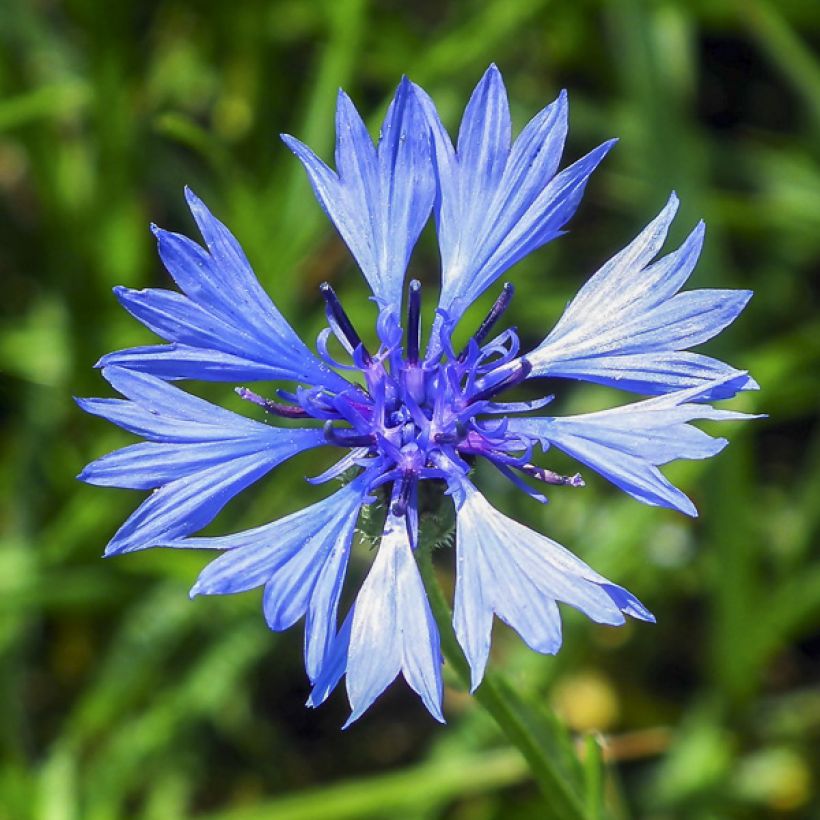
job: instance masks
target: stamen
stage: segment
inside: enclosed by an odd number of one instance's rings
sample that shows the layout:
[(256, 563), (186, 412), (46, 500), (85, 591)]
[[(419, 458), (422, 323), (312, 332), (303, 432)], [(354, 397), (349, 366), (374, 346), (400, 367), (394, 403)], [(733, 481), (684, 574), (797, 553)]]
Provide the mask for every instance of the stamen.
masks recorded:
[(307, 483), (314, 485), (319, 485), (340, 476), (348, 470), (357, 466), (365, 466), (367, 463), (368, 448), (354, 448), (347, 453), (337, 462), (319, 475), (311, 477), (306, 477)]
[(555, 399), (553, 394), (548, 396), (533, 400), (516, 402), (504, 402), (494, 403), (486, 407), (483, 412), (489, 414), (496, 414), (521, 413), (539, 409), (545, 406)]
[(326, 439), (329, 443), (337, 446), (355, 448), (371, 448), (375, 443), (375, 437), (371, 434), (360, 434), (334, 427), (332, 421), (327, 421), (324, 426), (323, 431)]
[(326, 282), (320, 285), (320, 291), (326, 303), (326, 315), (335, 335), (342, 345), (352, 354), (357, 348), (361, 349), (365, 362), (369, 363), (371, 356), (363, 344), (330, 284)]
[[(337, 420), (343, 417), (335, 408), (334, 402), (339, 400), (337, 395), (327, 393), (324, 388), (306, 388), (299, 386), (296, 392), (295, 399), (306, 411), (311, 418), (318, 419), (332, 419)], [(276, 391), (281, 396), (290, 398), (290, 393), (283, 395), (283, 391)]]
[(266, 399), (245, 387), (239, 387), (234, 390), (242, 399), (249, 401), (261, 407), (267, 412), (285, 418), (308, 418), (309, 415), (302, 407), (285, 404)]
[(532, 369), (531, 363), (526, 359), (522, 359), (509, 373), (497, 382), (486, 387), (470, 397), (469, 404), (473, 404), (488, 399), (501, 392), (511, 388), (523, 382), (528, 376)]
[(419, 359), (420, 335), (420, 318), (421, 296), (420, 297), (421, 283), (415, 279), (410, 282), (409, 288), (407, 333), (407, 361), (412, 364), (417, 364)]
[(492, 465), (517, 487), (523, 491), (532, 498), (542, 504), (547, 504), (549, 500), (542, 494), (530, 487), (506, 465), (495, 460), (491, 460)]
[(579, 487), (585, 487), (585, 482), (581, 475), (577, 473), (571, 476), (565, 476), (550, 470), (528, 463), (516, 467), (521, 471), (530, 476), (548, 484), (564, 486)]
[[(479, 345), (489, 334), (493, 327), (509, 306), (515, 290), (511, 283), (505, 283), (501, 292), (490, 310), (472, 337)], [(459, 362), (466, 358), (468, 350), (466, 346), (459, 356)]]

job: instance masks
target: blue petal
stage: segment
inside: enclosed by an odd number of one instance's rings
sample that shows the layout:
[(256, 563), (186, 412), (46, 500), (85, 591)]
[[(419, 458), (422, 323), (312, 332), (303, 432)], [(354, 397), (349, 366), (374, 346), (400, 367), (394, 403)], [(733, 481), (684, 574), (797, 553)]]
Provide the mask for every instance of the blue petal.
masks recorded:
[(315, 680), (325, 661), (336, 634), (338, 603), (346, 570), (351, 543), (359, 510), (367, 490), (367, 480), (361, 476), (330, 497), (307, 508), (267, 525), (233, 535), (209, 538), (189, 538), (172, 546), (228, 550), (225, 554), (205, 567), (190, 594), (236, 594), (265, 584), (263, 603), (266, 619), (271, 629), (278, 631), (285, 630), (306, 614), (305, 643), (306, 670), (311, 680)]
[[(535, 249), (556, 237), (577, 208), (588, 178), (613, 143), (606, 143), (555, 177), (567, 132), (567, 102), (565, 93), (528, 123), (510, 150), (509, 113), (505, 91), (499, 70), (492, 64), (478, 84), (464, 113), (456, 150), (441, 123), (432, 100), (420, 87), (414, 87), (432, 133), (439, 190), (435, 208), (442, 261), (442, 290), (439, 306), (457, 321), (470, 304), (509, 267)], [(431, 356), (437, 352), (434, 333)]]
[(176, 444), (145, 442), (129, 446), (108, 454), (90, 463), (78, 476), (81, 480), (94, 485), (146, 490), (153, 489), (239, 457), (253, 454), (266, 445), (257, 438), (248, 437), (244, 439), (209, 440)]
[(375, 147), (360, 116), (345, 92), (339, 92), (336, 123), (337, 134), (336, 159), (338, 174), (333, 172), (304, 143), (284, 134), (283, 139), (304, 165), (317, 198), (356, 259), (381, 308), (400, 308), (405, 273), (412, 250), (431, 211), (434, 195), (434, 186), (429, 139), (423, 115), (408, 80), (404, 79), (399, 86), (383, 122), (379, 144)]
[(728, 377), (723, 380), (608, 410), (575, 416), (509, 419), (509, 432), (539, 440), (544, 448), (554, 445), (598, 472), (628, 494), (647, 504), (675, 509), (692, 516), (698, 515), (692, 502), (660, 473), (657, 467), (677, 459), (704, 459), (716, 454), (727, 445), (726, 439), (712, 437), (687, 423), (696, 419), (721, 420), (752, 418), (748, 414), (716, 409), (701, 403), (705, 397), (719, 392), (729, 382), (742, 383), (745, 373), (738, 378)]
[(125, 522), (110, 541), (105, 551), (105, 556), (140, 550), (182, 537), (202, 528), (212, 521), (230, 499), (266, 474), (278, 464), (299, 450), (272, 450), (241, 457), (201, 470), (193, 475), (165, 484), (150, 495)]
[(214, 381), (227, 380), (288, 379), (341, 391), (348, 383), (311, 353), (262, 289), (239, 245), (224, 225), (216, 219), (190, 190), (186, 189), (186, 198), (207, 245), (207, 251), (186, 237), (154, 227), (162, 262), (184, 293), (155, 289), (137, 291), (116, 287), (115, 292), (126, 309), (153, 331), (173, 344), (120, 351), (103, 358), (99, 366), (116, 365), (133, 368), (168, 379), (197, 378)]
[(602, 577), (560, 545), (496, 511), (468, 481), (463, 483), (457, 514), (457, 571), (454, 616), (456, 634), (471, 668), (472, 689), (477, 688), (483, 677), (490, 647), (493, 613), (514, 629), (529, 646), (538, 652), (555, 654), (561, 646), (561, 623), (557, 602), (567, 603), (597, 622), (612, 625), (624, 624), (623, 613), (652, 622), (653, 617), (633, 595)]
[(441, 711), (442, 686), (439, 636), (412, 551), (405, 519), (397, 517), (390, 512), (378, 554), (356, 599), (347, 658), (346, 685), (352, 712), (346, 726), (357, 720), (401, 671), (407, 682), (421, 697), (426, 707), (437, 720), (445, 722)]
[(212, 310), (197, 304), (181, 293), (160, 289), (133, 290), (123, 287), (115, 287), (114, 292), (123, 307), (153, 332), (162, 337), (191, 348), (218, 349), (238, 357), (253, 360), (264, 359), (269, 339), (255, 334), (253, 326), (249, 325), (237, 327)]
[(648, 622), (655, 623), (655, 617), (634, 595), (627, 590), (613, 583), (600, 584), (603, 588), (622, 612), (634, 618)]
[[(445, 227), (457, 229), (441, 237), (442, 249), (447, 248), (448, 254), (458, 254), (460, 250), (458, 243), (459, 233), (466, 237), (473, 235), (486, 218), (486, 210), (503, 176), (510, 151), (511, 131), (509, 104), (500, 72), (493, 66), (486, 73), (473, 92), (464, 113), (458, 136), (457, 151), (459, 169), (457, 180), (450, 180), (459, 187), (453, 194), (458, 196), (457, 212), (460, 216), (460, 224), (451, 222)], [(450, 268), (457, 261), (448, 259), (445, 269)]]
[(112, 387), (128, 399), (79, 399), (78, 403), (84, 410), (107, 419), (129, 431), (155, 441), (179, 442), (190, 441), (216, 440), (251, 434), (266, 426), (183, 391), (153, 376), (117, 367), (108, 367), (103, 370), (103, 375)]
[(326, 443), (321, 429), (287, 429), (275, 428), (243, 417), (190, 395), (154, 377), (117, 368), (106, 368), (102, 373), (128, 400), (81, 400), (81, 406), (130, 430), (146, 435), (152, 441), (130, 446), (105, 456), (87, 466), (78, 478), (93, 484), (155, 490), (127, 520), (107, 545), (106, 554), (134, 551), (183, 537), (207, 525), (232, 497), (288, 458), (302, 451)]
[[(551, 333), (526, 357), (532, 366), (531, 377), (545, 376), (574, 378), (652, 394), (664, 393), (741, 373), (718, 361), (682, 350), (702, 343), (718, 334), (739, 315), (752, 295), (748, 290), (700, 290), (678, 293), (696, 264), (703, 243), (704, 227), (700, 222), (678, 250), (652, 263), (662, 246), (679, 204), (674, 193), (663, 210), (630, 245), (605, 264), (576, 295)], [(723, 392), (706, 398), (727, 398), (739, 390), (755, 389), (757, 385), (750, 377), (737, 381), (727, 380), (720, 385)]]
[[(216, 440), (224, 439), (224, 428), (218, 425), (197, 423), (182, 419), (166, 417), (150, 411), (130, 401), (119, 399), (89, 399), (77, 398), (77, 403), (84, 411), (104, 418), (126, 430), (154, 441), (166, 441), (170, 442)], [(106, 368), (107, 372), (117, 368)]]
[[(136, 347), (107, 354), (98, 361), (97, 367), (117, 366), (151, 374), (169, 381), (184, 379), (223, 382), (237, 382), (269, 380), (293, 377), (284, 375), (281, 368), (264, 362), (253, 361), (244, 356), (239, 356), (217, 350), (212, 350), (175, 344)], [(336, 385), (335, 389), (346, 389), (349, 385), (345, 382)]]
[(740, 390), (758, 390), (757, 382), (749, 376), (725, 363), (705, 355), (681, 351), (674, 351), (584, 358), (577, 360), (562, 360), (560, 364), (561, 376), (567, 378), (575, 378), (632, 392), (653, 395), (700, 386), (711, 381), (717, 385), (711, 394), (703, 395), (703, 401), (713, 401), (732, 397)]
[(538, 194), (518, 221), (501, 236), (499, 244), (479, 281), (483, 283), (482, 291), (510, 267), (529, 253), (563, 234), (562, 229), (574, 214), (580, 204), (589, 177), (617, 141), (611, 140), (596, 148), (555, 176), (546, 187)]
[(330, 645), (323, 665), (315, 681), (306, 703), (308, 707), (315, 708), (322, 704), (332, 693), (344, 675), (346, 670), (355, 605), (349, 611), (337, 635)]
[(348, 695), (352, 711), (345, 728), (358, 719), (401, 671), (407, 682), (421, 697), (426, 707), (437, 720), (444, 722), (441, 710), (442, 685), (439, 635), (414, 558), (405, 520), (389, 513), (379, 551), (353, 606), (328, 652), (324, 667), (316, 680), (308, 702), (311, 707), (321, 705), (346, 673)]

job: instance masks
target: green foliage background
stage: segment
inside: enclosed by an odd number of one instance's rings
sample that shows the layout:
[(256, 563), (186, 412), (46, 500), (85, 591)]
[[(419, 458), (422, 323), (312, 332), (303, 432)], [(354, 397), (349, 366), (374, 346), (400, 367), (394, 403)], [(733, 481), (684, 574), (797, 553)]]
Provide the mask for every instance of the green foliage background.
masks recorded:
[[(316, 284), (331, 279), (361, 327), (373, 324), (365, 287), (277, 133), (288, 130), (330, 157), (336, 88), (344, 85), (375, 126), (402, 72), (427, 87), (452, 128), (473, 85), (491, 60), (505, 72), (517, 128), (565, 86), (571, 98), (570, 160), (614, 134), (621, 142), (593, 180), (569, 235), (522, 262), (511, 275), (519, 290), (511, 313), (525, 340), (537, 343), (583, 280), (657, 212), (673, 187), (684, 201), (672, 238), (679, 241), (701, 215), (710, 228), (693, 286), (753, 288), (757, 294), (742, 319), (707, 349), (754, 373), (764, 389), (732, 403), (770, 418), (726, 430), (732, 445), (713, 461), (668, 468), (701, 509), (698, 521), (639, 505), (593, 477), (584, 491), (557, 488), (543, 510), (486, 475), (483, 484), (498, 505), (569, 546), (609, 577), (633, 590), (658, 615), (658, 626), (597, 627), (567, 612), (565, 647), (557, 658), (537, 656), (498, 626), (492, 664), (532, 698), (555, 705), (577, 735), (600, 732), (607, 761), (604, 789), (612, 816), (650, 818), (809, 817), (820, 811), (820, 566), (814, 549), (820, 515), (820, 313), (820, 56), (820, 7), (809, 0), (657, 0), (547, 0), (182, 2), (178, 1), (6, 0), (0, 4), (0, 415), (0, 817), (99, 820), (114, 818), (526, 818), (543, 816), (526, 767), (474, 702), (454, 685), (446, 690), (447, 728), (434, 724), (402, 683), (396, 683), (359, 724), (341, 734), (346, 707), (342, 693), (317, 712), (306, 710), (300, 629), (274, 636), (263, 624), (257, 594), (189, 602), (186, 593), (207, 557), (156, 550), (103, 562), (99, 556), (111, 533), (138, 501), (138, 493), (85, 487), (73, 478), (86, 461), (128, 441), (128, 436), (78, 411), (70, 396), (109, 394), (92, 365), (103, 352), (150, 339), (116, 304), (111, 287), (165, 284), (147, 224), (191, 232), (181, 187), (190, 184), (233, 229), (278, 304), (309, 339), (323, 326)], [(287, 465), (219, 518), (221, 532), (269, 520), (320, 496), (300, 479), (321, 467), (314, 455)], [(563, 410), (582, 410), (614, 399), (598, 389), (557, 386)], [(424, 236), (412, 273), (434, 284), (437, 260), (432, 236)], [(371, 557), (362, 544), (351, 571), (360, 580)], [(238, 407), (228, 388), (204, 392)], [(442, 577), (448, 577), (452, 552), (440, 551)]]

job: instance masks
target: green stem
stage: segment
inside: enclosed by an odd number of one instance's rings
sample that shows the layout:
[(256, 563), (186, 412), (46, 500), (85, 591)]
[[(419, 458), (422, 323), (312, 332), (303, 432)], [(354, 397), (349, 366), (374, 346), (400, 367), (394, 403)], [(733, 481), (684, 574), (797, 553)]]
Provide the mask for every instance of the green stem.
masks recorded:
[[(550, 752), (563, 744), (560, 737), (545, 738), (543, 724), (538, 735), (524, 717), (530, 709), (521, 699), (520, 695), (498, 674), (487, 673), (474, 697), (491, 715), (512, 744), (517, 747), (527, 761), (542, 792), (551, 816), (565, 820), (583, 820), (586, 816), (582, 801), (569, 785), (567, 774), (557, 763), (556, 756)], [(416, 552), (417, 560), (433, 614), (439, 628), (442, 654), (467, 689), (470, 685), (470, 669), (456, 637), (452, 624), (452, 613), (436, 577), (432, 559), (432, 550), (428, 545), (420, 544)]]

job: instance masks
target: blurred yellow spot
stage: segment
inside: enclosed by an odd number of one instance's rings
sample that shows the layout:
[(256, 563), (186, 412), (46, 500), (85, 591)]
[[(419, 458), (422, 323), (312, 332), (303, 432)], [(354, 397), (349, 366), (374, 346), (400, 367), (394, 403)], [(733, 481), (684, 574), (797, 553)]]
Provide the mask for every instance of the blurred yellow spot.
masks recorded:
[(617, 694), (607, 678), (595, 671), (588, 671), (565, 677), (556, 684), (553, 693), (553, 702), (556, 710), (573, 730), (580, 731), (606, 730), (616, 723), (620, 714), (620, 706)]
[(804, 758), (796, 752), (787, 748), (768, 748), (760, 751), (744, 759), (739, 765), (736, 776), (736, 787), (741, 796), (748, 800), (763, 803), (777, 811), (793, 811), (805, 805), (811, 796), (812, 786), (812, 778), (810, 769)]

